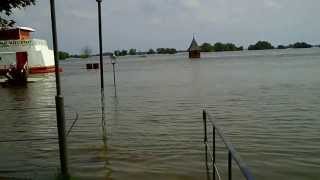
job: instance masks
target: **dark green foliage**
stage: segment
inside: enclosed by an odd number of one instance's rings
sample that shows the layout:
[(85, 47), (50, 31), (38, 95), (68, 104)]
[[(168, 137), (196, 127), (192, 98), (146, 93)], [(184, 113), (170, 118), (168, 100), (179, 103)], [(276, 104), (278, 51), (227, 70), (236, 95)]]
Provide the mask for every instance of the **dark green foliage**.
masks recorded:
[(14, 25), (15, 23), (15, 21), (11, 19), (8, 19), (8, 16), (12, 15), (13, 8), (14, 9), (19, 9), (24, 8), (31, 5), (35, 5), (36, 0), (0, 0), (0, 28), (6, 28)]
[(177, 50), (173, 48), (158, 48), (157, 51), (158, 54), (176, 54), (177, 52)]
[(148, 49), (150, 50), (146, 53), (149, 54), (155, 54), (156, 52), (152, 49)]
[(271, 44), (270, 42), (264, 41), (259, 41), (254, 45), (250, 45), (248, 48), (248, 50), (261, 50), (270, 49), (274, 49), (274, 48)]
[(218, 43), (215, 43), (213, 47), (215, 51), (219, 52), (220, 51), (224, 51), (224, 45), (220, 42), (216, 42)]
[(122, 50), (121, 52), (121, 56), (125, 56), (128, 55), (128, 51), (126, 50)]
[(115, 56), (120, 56), (121, 52), (119, 50), (115, 50), (114, 53)]
[(136, 55), (137, 53), (136, 49), (129, 49), (129, 55)]
[(89, 58), (89, 55), (83, 54), (82, 53), (79, 57), (83, 59)]
[(117, 56), (124, 56), (128, 55), (128, 51), (127, 50), (123, 50), (119, 51), (121, 50), (116, 50), (115, 52), (114, 50), (114, 55)]
[(215, 43), (212, 47), (212, 45), (208, 43), (203, 43), (201, 46), (201, 51), (204, 52), (210, 52), (217, 51), (215, 52), (228, 51), (239, 51), (243, 50), (243, 47), (238, 47), (232, 43), (226, 43), (226, 44), (219, 42)]
[(68, 58), (70, 58), (70, 54), (66, 52), (59, 51), (58, 54), (59, 61), (60, 60), (64, 60)]
[(203, 43), (200, 47), (202, 52), (210, 52), (214, 51), (214, 47), (209, 43), (205, 43), (207, 42)]
[(280, 45), (276, 48), (279, 49), (287, 49), (287, 46), (281, 45)]
[(238, 47), (238, 51), (243, 51), (244, 50), (243, 46), (239, 46), (241, 47)]
[(288, 46), (291, 48), (310, 48), (313, 46), (309, 44), (304, 42), (296, 42), (295, 44), (291, 45)]
[(288, 46), (280, 45), (276, 48), (280, 49), (295, 48), (309, 48), (313, 47), (312, 45), (305, 42), (296, 42), (296, 43), (288, 45)]
[(89, 46), (85, 46), (82, 50), (81, 55), (80, 53), (80, 58), (85, 58), (83, 59), (90, 57), (92, 52), (91, 48)]

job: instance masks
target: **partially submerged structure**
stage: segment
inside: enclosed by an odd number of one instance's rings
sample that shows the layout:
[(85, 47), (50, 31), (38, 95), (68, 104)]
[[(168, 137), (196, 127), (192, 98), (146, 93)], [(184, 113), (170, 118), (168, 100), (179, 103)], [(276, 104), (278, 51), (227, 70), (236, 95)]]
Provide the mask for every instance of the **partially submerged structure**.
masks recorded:
[(17, 27), (13, 28), (5, 29), (0, 29), (0, 75), (5, 75), (12, 66), (18, 69), (25, 66), (30, 74), (55, 72), (54, 56), (53, 51), (49, 49), (45, 40), (36, 39), (32, 39), (31, 33), (35, 31), (34, 29), (26, 27)]
[(201, 48), (199, 47), (197, 42), (196, 41), (194, 36), (193, 35), (193, 39), (191, 43), (189, 48), (188, 49), (189, 54), (189, 58), (193, 59), (196, 58), (200, 58), (201, 56)]

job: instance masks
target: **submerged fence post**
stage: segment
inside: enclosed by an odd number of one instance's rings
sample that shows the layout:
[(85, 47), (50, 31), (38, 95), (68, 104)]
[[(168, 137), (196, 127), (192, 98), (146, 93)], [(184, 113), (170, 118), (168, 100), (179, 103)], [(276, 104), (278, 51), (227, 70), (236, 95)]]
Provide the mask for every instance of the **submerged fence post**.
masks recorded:
[(207, 121), (206, 123), (207, 117), (206, 112), (207, 111), (203, 110), (203, 116), (204, 130), (204, 141), (206, 144), (207, 140)]
[(216, 178), (216, 174), (215, 163), (215, 153), (216, 155), (215, 151), (216, 153), (215, 140), (215, 126), (214, 126), (212, 131), (213, 131), (212, 143), (213, 155), (213, 163), (212, 161), (213, 165), (213, 173), (212, 171), (213, 180), (217, 179)]
[(66, 148), (67, 150), (65, 131), (65, 127), (64, 106), (64, 100), (62, 94), (61, 95), (60, 77), (59, 70), (60, 72), (58, 57), (58, 47), (57, 34), (56, 27), (55, 6), (55, 2), (54, 0), (50, 0), (51, 16), (52, 29), (53, 45), (54, 56), (55, 68), (56, 86), (56, 90), (57, 94), (55, 98), (56, 105), (57, 125), (58, 130), (59, 146), (60, 163), (61, 169), (61, 175), (63, 179), (69, 179), (67, 153)]
[(115, 62), (113, 59), (112, 62), (111, 61), (113, 68), (113, 80), (114, 84), (115, 96), (117, 96), (117, 88), (116, 81), (115, 68)]
[(230, 151), (228, 151), (228, 180), (232, 180), (232, 155)]
[(210, 179), (209, 173), (208, 158), (208, 154), (207, 139), (207, 129), (206, 116), (206, 112), (207, 111), (203, 110), (203, 116), (202, 114), (204, 129), (204, 136), (205, 152), (205, 157), (206, 167), (207, 175), (207, 179)]
[(102, 0), (96, 0), (98, 4), (98, 16), (99, 32), (99, 51), (100, 57), (99, 55), (100, 61), (100, 73), (101, 87), (101, 91), (104, 91), (104, 83), (103, 62), (103, 50), (102, 33), (102, 25), (101, 8), (101, 4)]

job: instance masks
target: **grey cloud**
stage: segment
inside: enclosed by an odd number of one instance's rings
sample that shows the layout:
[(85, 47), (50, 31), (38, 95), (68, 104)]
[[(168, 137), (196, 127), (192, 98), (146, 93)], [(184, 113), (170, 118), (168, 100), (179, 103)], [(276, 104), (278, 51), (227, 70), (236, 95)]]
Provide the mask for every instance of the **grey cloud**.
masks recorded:
[[(311, 43), (320, 43), (317, 33), (320, 29), (320, 24), (314, 19), (320, 15), (318, 9), (320, 1), (316, 0), (309, 0), (305, 1), (299, 0), (103, 0), (103, 23), (104, 43), (105, 51), (109, 51), (122, 48), (132, 48), (144, 49), (162, 47), (174, 47), (180, 49), (186, 49), (193, 33), (196, 33), (199, 41), (202, 42), (206, 41), (211, 42), (221, 41), (225, 42), (229, 41), (245, 46), (258, 40), (269, 40), (275, 44), (282, 43), (291, 43), (295, 41), (307, 41)], [(97, 23), (96, 0), (66, 0), (64, 1), (56, 1), (57, 7), (57, 17), (60, 47), (61, 49), (73, 52), (77, 52), (83, 47), (87, 45), (97, 50)], [(16, 16), (19, 24), (32, 26), (38, 30), (35, 36), (49, 40), (51, 39), (49, 8), (48, 1), (39, 0), (37, 5), (22, 11), (17, 11)]]

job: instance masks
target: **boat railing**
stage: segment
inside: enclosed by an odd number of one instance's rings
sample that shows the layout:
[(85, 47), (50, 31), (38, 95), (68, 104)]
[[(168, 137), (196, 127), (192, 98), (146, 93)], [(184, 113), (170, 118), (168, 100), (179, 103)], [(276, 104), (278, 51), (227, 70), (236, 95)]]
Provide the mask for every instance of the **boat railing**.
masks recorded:
[(9, 69), (10, 65), (0, 65), (0, 69), (4, 70)]
[[(206, 168), (209, 173), (209, 169), (210, 165), (208, 159), (208, 155), (209, 155), (211, 163), (212, 171), (212, 179), (215, 180), (217, 176), (219, 180), (221, 179), (221, 177), (220, 173), (216, 164), (216, 135), (218, 135), (224, 144), (227, 149), (228, 153), (228, 180), (232, 180), (232, 162), (235, 161), (243, 176), (248, 180), (254, 180), (254, 177), (251, 172), (250, 169), (242, 159), (234, 147), (226, 138), (222, 130), (217, 125), (214, 121), (210, 114), (207, 110), (203, 110), (203, 115), (204, 133), (204, 137), (206, 164)], [(208, 127), (209, 125), (212, 129), (212, 151), (208, 142)], [(208, 174), (208, 179), (210, 179), (210, 175)]]
[(33, 46), (40, 45), (47, 46), (47, 42), (45, 40), (39, 39), (31, 39), (27, 40), (12, 40), (0, 41), (0, 48), (5, 48), (18, 47)]

